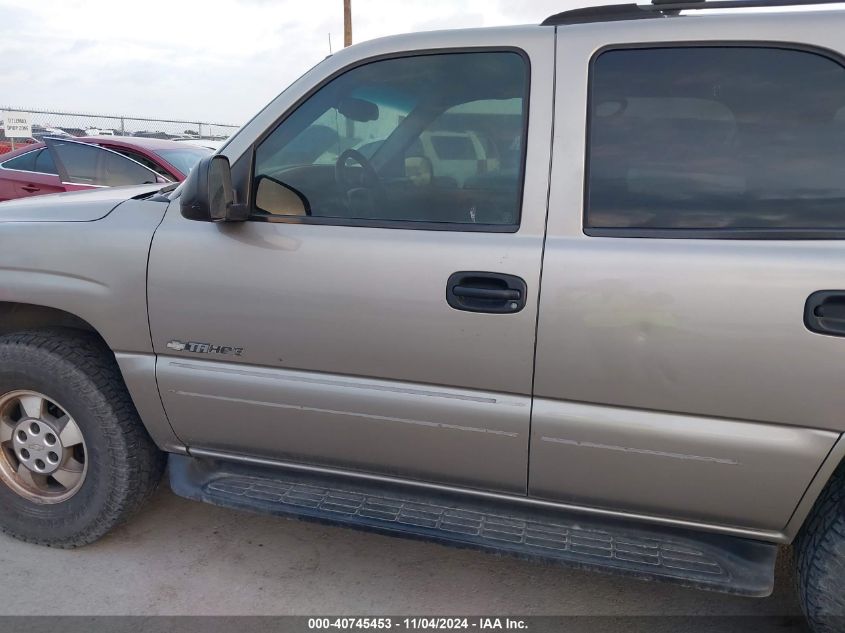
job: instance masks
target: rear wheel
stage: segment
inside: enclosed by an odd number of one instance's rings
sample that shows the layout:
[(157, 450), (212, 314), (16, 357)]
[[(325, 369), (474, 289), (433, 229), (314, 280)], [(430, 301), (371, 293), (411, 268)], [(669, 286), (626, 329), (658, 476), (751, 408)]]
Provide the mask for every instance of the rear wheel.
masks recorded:
[(73, 547), (90, 543), (130, 516), (158, 485), (165, 460), (146, 432), (123, 383), (113, 356), (98, 338), (74, 331), (52, 330), (17, 333), (0, 337), (0, 508), (0, 529), (21, 540), (58, 547)]
[(795, 547), (798, 587), (802, 607), (814, 633), (841, 633), (845, 628), (845, 462), (838, 469), (818, 499), (798, 537)]

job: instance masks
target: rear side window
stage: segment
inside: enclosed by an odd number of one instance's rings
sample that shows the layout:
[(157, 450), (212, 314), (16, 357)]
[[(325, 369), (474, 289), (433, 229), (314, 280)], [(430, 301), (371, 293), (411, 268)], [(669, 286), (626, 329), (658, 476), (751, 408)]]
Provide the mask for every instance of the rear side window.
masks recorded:
[(66, 176), (69, 182), (79, 184), (105, 186), (115, 186), (153, 183), (157, 182), (157, 175), (145, 167), (115, 152), (92, 145), (78, 142), (56, 141), (51, 145), (66, 172)]
[(28, 171), (32, 172), (36, 171), (35, 166), (36, 159), (38, 155), (39, 150), (29, 152), (8, 160), (2, 163), (3, 168), (14, 170)]
[(832, 59), (813, 52), (763, 47), (673, 47), (665, 48), (614, 50), (599, 54), (591, 69), (587, 189), (585, 229), (626, 229), (625, 235), (633, 229), (670, 229), (705, 232), (739, 230), (816, 230), (845, 229), (845, 68)]
[(44, 148), (38, 152), (35, 162), (35, 171), (46, 174), (58, 175), (58, 173), (53, 160), (52, 155), (48, 149)]

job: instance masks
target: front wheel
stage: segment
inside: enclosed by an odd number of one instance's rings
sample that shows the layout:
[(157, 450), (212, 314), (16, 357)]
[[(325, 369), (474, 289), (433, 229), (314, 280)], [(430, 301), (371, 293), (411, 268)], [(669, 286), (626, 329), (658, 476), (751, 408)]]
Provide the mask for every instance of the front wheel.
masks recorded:
[(0, 337), (0, 513), (0, 530), (20, 540), (56, 547), (75, 547), (95, 541), (133, 513), (157, 486), (163, 472), (164, 458), (144, 429), (125, 386), (113, 356), (98, 338), (79, 332), (58, 330), (15, 333)]

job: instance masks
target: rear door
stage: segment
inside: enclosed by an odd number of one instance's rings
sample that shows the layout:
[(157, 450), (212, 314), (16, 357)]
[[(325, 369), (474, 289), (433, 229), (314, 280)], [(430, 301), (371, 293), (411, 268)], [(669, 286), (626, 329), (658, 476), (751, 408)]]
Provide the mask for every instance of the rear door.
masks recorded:
[[(246, 159), (252, 169), (252, 217), (245, 223), (220, 225), (187, 220), (172, 205), (152, 244), (149, 278), (150, 316), (161, 396), (174, 429), (196, 454), (226, 454), (341, 468), (525, 494), (536, 311), (548, 180), (553, 46), (553, 31), (532, 29), (505, 36), (493, 32), (468, 50), (439, 50), (436, 35), (428, 54), (371, 48), (372, 59), (322, 67), (325, 79), (299, 89), (308, 97), (269, 126)], [(464, 134), (482, 129), (504, 148), (517, 148), (520, 158), (511, 169), (491, 173), (473, 189), (461, 187), (454, 174), (434, 174), (413, 151), (421, 134), (434, 127)], [(285, 96), (298, 99), (296, 86)]]
[[(845, 339), (836, 330), (845, 288), (845, 226), (845, 68), (829, 54), (790, 44), (768, 45), (776, 34), (759, 33), (762, 42), (706, 45), (705, 19), (692, 18), (649, 27), (656, 44), (606, 46), (592, 30), (567, 29), (559, 63), (556, 140), (540, 316), (529, 491), (535, 496), (588, 506), (759, 529), (782, 530), (828, 450), (843, 429)], [(830, 306), (818, 308), (828, 330), (812, 333), (805, 324), (805, 302), (818, 290), (834, 290)], [(588, 138), (586, 165), (580, 141)]]
[(7, 160), (0, 163), (0, 200), (12, 199), (59, 192), (66, 190), (61, 183), (51, 159), (49, 151), (45, 148), (41, 147)]

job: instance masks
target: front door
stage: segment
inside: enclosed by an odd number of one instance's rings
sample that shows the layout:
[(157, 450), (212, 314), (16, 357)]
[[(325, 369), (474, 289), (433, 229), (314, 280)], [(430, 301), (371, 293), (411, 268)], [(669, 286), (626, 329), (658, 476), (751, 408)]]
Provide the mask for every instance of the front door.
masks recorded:
[[(156, 354), (158, 383), (170, 421), (179, 437), (192, 448), (525, 493), (534, 343), (549, 153), (552, 32), (541, 43), (530, 42), (541, 55), (529, 78), (528, 56), (510, 49), (385, 57), (338, 72), (255, 142), (250, 221), (216, 225), (186, 220), (174, 202), (153, 241), (149, 278), (150, 321)], [(472, 138), (493, 146), (500, 161), (479, 161)], [(436, 156), (428, 154), (420, 138), (436, 131), (443, 139)], [(527, 127), (530, 91), (532, 129)]]

